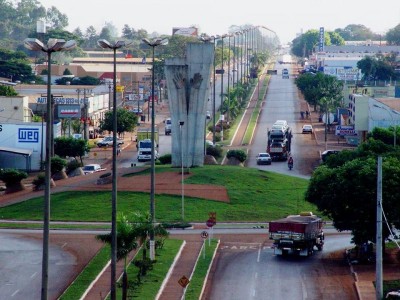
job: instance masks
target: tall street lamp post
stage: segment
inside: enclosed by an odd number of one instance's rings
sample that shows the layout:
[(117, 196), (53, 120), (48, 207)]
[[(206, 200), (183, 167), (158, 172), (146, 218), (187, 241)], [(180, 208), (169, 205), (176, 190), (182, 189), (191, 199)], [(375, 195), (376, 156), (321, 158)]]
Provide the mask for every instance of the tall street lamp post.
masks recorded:
[(230, 61), (231, 43), (231, 34), (229, 34), (228, 37), (228, 77), (227, 94), (228, 103), (227, 116), (227, 122), (229, 125), (230, 113), (230, 92), (229, 94), (231, 76), (230, 71), (230, 67), (231, 61)]
[(184, 124), (184, 121), (180, 121), (179, 123), (180, 129), (180, 138), (181, 144), (180, 142), (181, 154), (181, 194), (182, 200), (181, 198), (182, 216), (182, 222), (184, 219), (184, 165), (183, 160), (184, 162), (183, 147), (183, 137), (182, 128)]
[(216, 141), (216, 125), (215, 127), (216, 121), (216, 95), (215, 91), (216, 81), (216, 57), (215, 53), (216, 47), (216, 39), (220, 38), (219, 37), (218, 34), (217, 36), (213, 36), (214, 47), (214, 51), (213, 70), (213, 145), (215, 145)]
[(44, 224), (43, 227), (43, 242), (42, 265), (42, 274), (41, 297), (42, 300), (47, 300), (48, 296), (48, 271), (49, 249), (49, 233), (50, 211), (50, 193), (51, 171), (51, 163), (52, 133), (53, 128), (52, 123), (53, 116), (52, 111), (51, 88), (51, 55), (53, 52), (66, 51), (70, 50), (76, 47), (76, 43), (74, 40), (66, 41), (62, 39), (49, 39), (46, 46), (40, 40), (32, 38), (28, 38), (24, 40), (24, 46), (28, 49), (34, 51), (42, 51), (47, 53), (48, 64), (47, 85), (47, 98), (46, 106), (47, 110), (46, 127), (46, 147), (45, 170), (45, 183), (43, 219)]
[(113, 136), (112, 159), (112, 217), (111, 240), (111, 299), (114, 300), (116, 299), (116, 274), (117, 252), (117, 230), (116, 226), (117, 212), (117, 147), (117, 106), (116, 87), (117, 89), (116, 80), (116, 50), (126, 45), (124, 41), (118, 41), (112, 44), (106, 40), (102, 39), (103, 40), (98, 40), (98, 44), (101, 48), (106, 49), (112, 49), (114, 54), (113, 57), (114, 58), (113, 65)]
[[(220, 103), (220, 107), (223, 107), (224, 101), (224, 38), (227, 37), (227, 34), (223, 34), (221, 37), (222, 44), (221, 53), (221, 86)], [(223, 124), (222, 120), (220, 123), (221, 128), (222, 130)], [(221, 136), (221, 140), (223, 140), (223, 136)], [(222, 111), (220, 111), (221, 113), (222, 115)], [(223, 135), (223, 131), (221, 131), (222, 133)], [(229, 73), (228, 76), (229, 78)]]
[[(151, 192), (150, 199), (150, 215), (153, 227), (155, 223), (155, 203), (154, 199), (155, 193), (155, 107), (154, 103), (155, 81), (155, 66), (154, 62), (155, 56), (155, 47), (168, 44), (168, 39), (155, 38), (151, 41), (145, 38), (141, 40), (149, 46), (152, 47), (152, 82), (151, 105), (152, 109), (151, 118), (151, 140), (152, 144), (151, 153), (151, 184), (150, 188)], [(154, 231), (153, 228), (150, 232), (150, 259), (153, 260), (155, 259), (155, 248)]]

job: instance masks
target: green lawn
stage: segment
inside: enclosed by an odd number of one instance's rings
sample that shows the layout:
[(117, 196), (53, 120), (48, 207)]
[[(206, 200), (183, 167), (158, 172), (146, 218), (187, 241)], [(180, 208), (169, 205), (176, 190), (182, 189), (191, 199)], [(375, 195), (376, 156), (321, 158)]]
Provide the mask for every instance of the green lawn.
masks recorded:
[[(304, 200), (304, 193), (308, 184), (308, 180), (251, 168), (228, 166), (203, 166), (205, 167), (189, 169), (193, 176), (186, 180), (185, 184), (191, 183), (221, 185), (226, 187), (231, 203), (223, 203), (216, 201), (185, 197), (185, 221), (194, 222), (204, 222), (211, 210), (217, 212), (217, 220), (221, 222), (238, 221), (248, 221), (263, 222), (303, 211), (311, 211), (318, 213), (314, 206)], [(71, 191), (51, 195), (51, 220), (66, 221), (102, 221), (109, 222), (111, 217), (111, 192), (82, 192)], [(0, 208), (0, 219), (31, 220), (42, 220), (43, 197), (39, 197), (16, 204)], [(181, 220), (181, 195), (155, 195), (155, 202), (156, 220), (162, 222), (172, 222)], [(131, 192), (118, 192), (117, 203), (118, 211), (126, 214), (137, 211), (149, 211), (149, 193)], [(157, 172), (171, 170), (169, 166), (156, 166)]]

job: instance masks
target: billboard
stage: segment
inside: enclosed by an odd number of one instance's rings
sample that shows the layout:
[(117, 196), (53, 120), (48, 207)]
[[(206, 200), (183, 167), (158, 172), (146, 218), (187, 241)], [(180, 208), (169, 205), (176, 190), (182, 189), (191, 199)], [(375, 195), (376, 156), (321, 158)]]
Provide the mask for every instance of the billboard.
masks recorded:
[(177, 28), (173, 28), (172, 35), (192, 36), (198, 36), (198, 29), (194, 27), (185, 28), (181, 27), (175, 27)]

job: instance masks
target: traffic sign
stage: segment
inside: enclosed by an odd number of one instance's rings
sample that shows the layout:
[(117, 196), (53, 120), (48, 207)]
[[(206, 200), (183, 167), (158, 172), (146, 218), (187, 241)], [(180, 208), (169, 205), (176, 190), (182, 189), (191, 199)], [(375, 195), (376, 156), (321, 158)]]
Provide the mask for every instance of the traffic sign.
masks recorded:
[(188, 285), (190, 281), (189, 280), (186, 276), (182, 276), (178, 281), (179, 284), (184, 288)]
[(216, 222), (212, 219), (208, 219), (206, 223), (207, 227), (213, 227), (214, 226)]
[(202, 231), (201, 233), (201, 237), (204, 239), (206, 239), (208, 236), (208, 232), (206, 231)]

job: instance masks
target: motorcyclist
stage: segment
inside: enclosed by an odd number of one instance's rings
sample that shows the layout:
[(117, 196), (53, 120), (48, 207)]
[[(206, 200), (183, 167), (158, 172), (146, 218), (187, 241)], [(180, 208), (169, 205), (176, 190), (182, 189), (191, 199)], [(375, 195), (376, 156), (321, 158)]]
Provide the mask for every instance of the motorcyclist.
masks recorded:
[(290, 156), (288, 160), (288, 165), (289, 169), (293, 168), (293, 158)]

